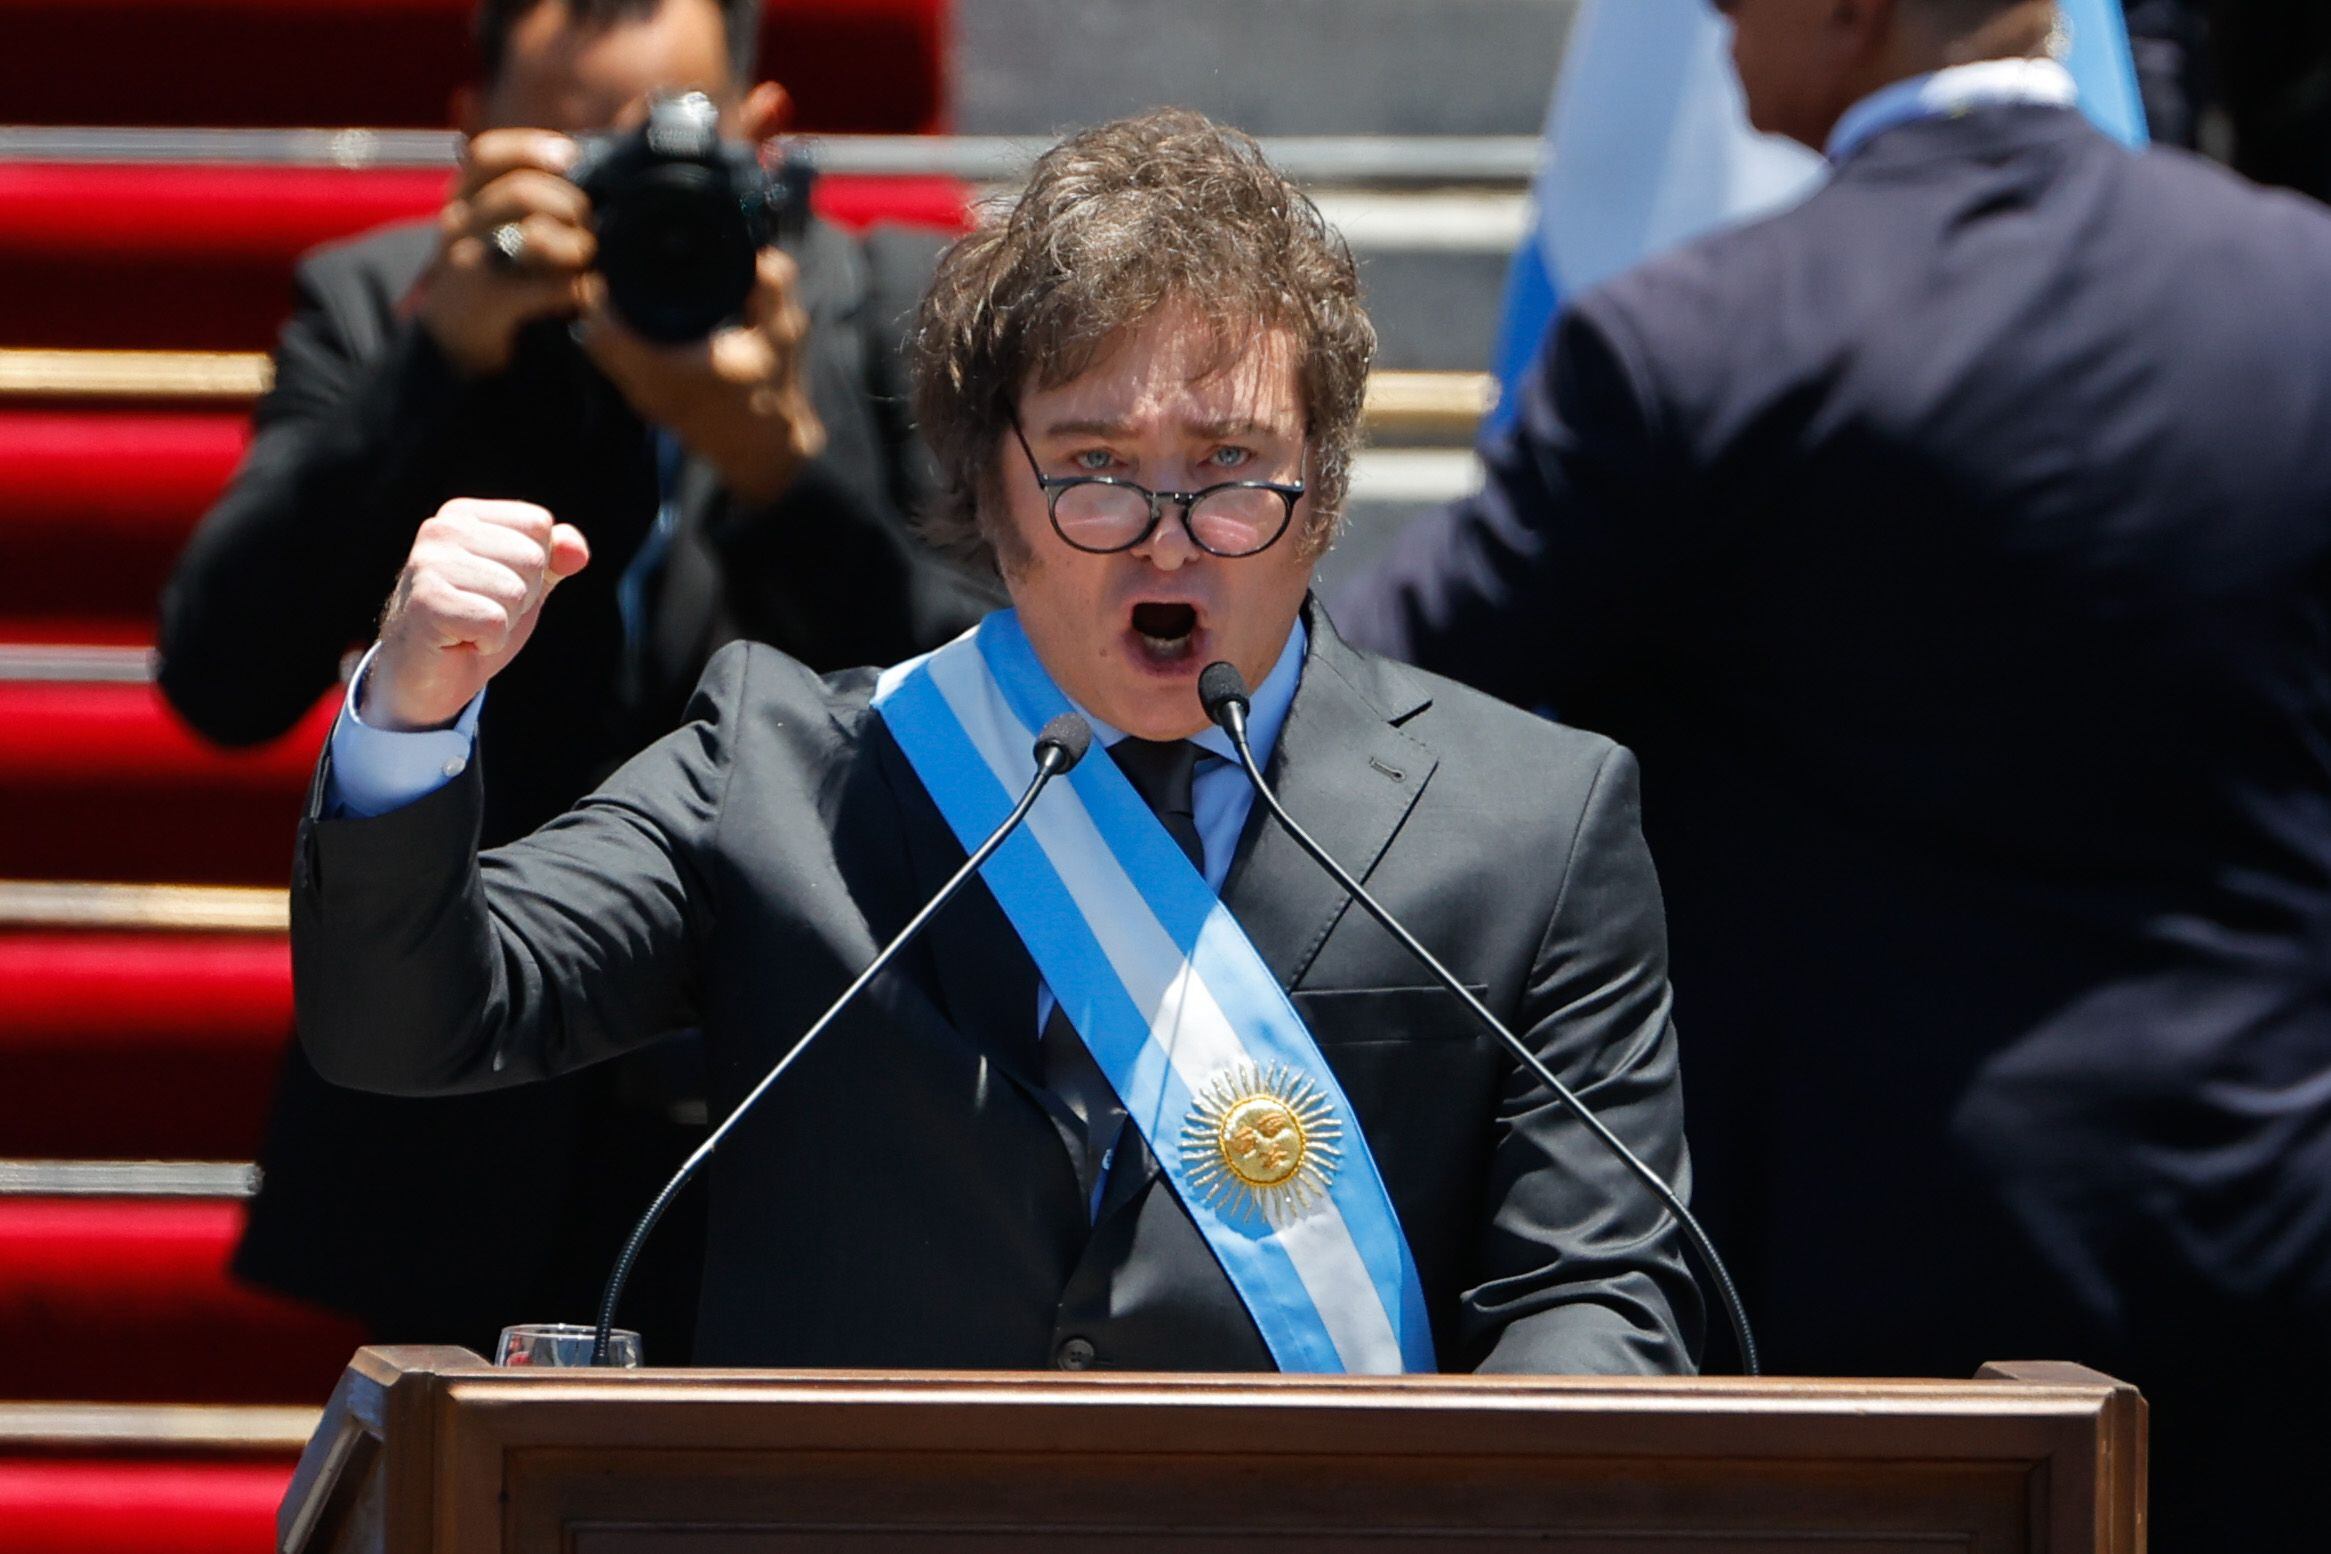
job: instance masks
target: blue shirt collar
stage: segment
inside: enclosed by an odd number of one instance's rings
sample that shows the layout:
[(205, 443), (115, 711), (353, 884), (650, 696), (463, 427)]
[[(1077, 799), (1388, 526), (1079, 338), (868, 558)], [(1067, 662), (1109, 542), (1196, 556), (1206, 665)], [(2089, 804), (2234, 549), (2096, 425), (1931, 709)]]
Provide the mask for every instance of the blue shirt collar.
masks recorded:
[[(1247, 723), (1248, 739), (1258, 765), (1267, 767), (1301, 677), (1309, 636), (1304, 621), (1297, 617), (1278, 658), (1260, 685), (1252, 689)], [(1226, 733), (1213, 725), (1191, 739), (1207, 753), (1236, 764), (1238, 757)], [(1094, 716), (1072, 698), (1072, 703), (1091, 725), (1097, 741), (1106, 749), (1127, 737), (1123, 731)]]
[(1923, 119), (1959, 115), (1981, 106), (2008, 103), (2071, 107), (2078, 103), (2077, 85), (2069, 70), (2054, 58), (2011, 58), (1975, 62), (1893, 82), (1858, 102), (1839, 119), (1824, 152), (1832, 164), (1843, 162), (1886, 130)]

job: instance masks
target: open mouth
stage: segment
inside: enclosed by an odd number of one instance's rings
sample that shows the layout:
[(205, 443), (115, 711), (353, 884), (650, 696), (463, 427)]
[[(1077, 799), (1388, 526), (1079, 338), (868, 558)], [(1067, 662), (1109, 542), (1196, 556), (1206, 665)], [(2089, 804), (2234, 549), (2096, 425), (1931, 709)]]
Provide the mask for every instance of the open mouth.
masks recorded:
[(1172, 664), (1187, 660), (1194, 655), (1198, 626), (1197, 611), (1187, 603), (1152, 602), (1134, 604), (1131, 613), (1132, 630), (1145, 656), (1158, 664)]

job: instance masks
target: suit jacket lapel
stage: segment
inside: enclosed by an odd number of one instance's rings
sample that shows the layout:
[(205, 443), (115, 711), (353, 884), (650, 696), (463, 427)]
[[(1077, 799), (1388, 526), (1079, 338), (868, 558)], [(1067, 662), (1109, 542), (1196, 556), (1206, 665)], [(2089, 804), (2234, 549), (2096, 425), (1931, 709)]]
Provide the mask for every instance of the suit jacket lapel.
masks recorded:
[[(985, 884), (975, 880), (924, 930), (939, 1002), (955, 1026), (982, 1048), (1006, 1075), (1032, 1094), (1045, 1096), (1036, 1020), (1038, 977), (1031, 957)], [(932, 802), (905, 756), (877, 717), (869, 720), (889, 782), (899, 797), (898, 812), (917, 902), (930, 898), (963, 863), (968, 855)]]
[[(1337, 634), (1315, 601), (1305, 611), (1311, 642), (1302, 680), (1265, 772), (1287, 810), (1335, 859), (1364, 883), (1400, 828), (1438, 765), (1435, 754), (1399, 727), (1430, 703), (1430, 692), (1410, 671), (1354, 651)], [(1242, 835), (1223, 898), (1260, 953), (1289, 990), (1299, 982), (1346, 905), (1349, 897), (1287, 834), (1258, 797)]]

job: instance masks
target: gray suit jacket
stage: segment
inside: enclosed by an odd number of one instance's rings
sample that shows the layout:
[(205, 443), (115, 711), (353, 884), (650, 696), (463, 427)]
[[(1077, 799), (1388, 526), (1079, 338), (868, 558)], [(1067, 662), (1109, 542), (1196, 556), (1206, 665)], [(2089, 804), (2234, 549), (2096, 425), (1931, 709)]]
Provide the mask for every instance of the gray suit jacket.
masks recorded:
[[(716, 1111), (734, 1103), (964, 857), (870, 703), (871, 672), (820, 678), (757, 644), (723, 650), (683, 725), (569, 813), (524, 841), (475, 858), (476, 770), (408, 808), (370, 820), (310, 820), (298, 850), (293, 943), (300, 1032), (319, 1070), (341, 1083), (409, 1094), (517, 1085), (611, 1057), (679, 1024), (704, 1029)], [(990, 895), (976, 886), (779, 1084), (711, 1167), (711, 1226), (697, 1358), (714, 1364), (1041, 1367), (1081, 1338), (1102, 1367), (1252, 1369), (1271, 1365), (1250, 1319), (1151, 1158), (1120, 1166), (1090, 1223), (1037, 1050), (1035, 970)], [(1638, 829), (1633, 758), (1603, 739), (1546, 724), (1449, 683), (1349, 649), (1315, 611), (1311, 653), (1272, 763), (1293, 811), (1658, 1170), (1686, 1174), (1659, 890)], [(1418, 1261), (1444, 1367), (1596, 1372), (1690, 1369), (1702, 1315), (1674, 1226), (1617, 1165), (1256, 808), (1225, 899), (1292, 993), (1356, 1110)]]

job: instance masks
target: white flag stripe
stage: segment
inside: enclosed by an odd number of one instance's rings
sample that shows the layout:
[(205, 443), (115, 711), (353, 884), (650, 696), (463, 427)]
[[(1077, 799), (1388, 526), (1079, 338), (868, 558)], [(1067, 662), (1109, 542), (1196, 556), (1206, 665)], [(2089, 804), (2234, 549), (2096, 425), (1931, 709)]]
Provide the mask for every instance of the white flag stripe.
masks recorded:
[[(1306, 1214), (1277, 1230), (1278, 1239), (1293, 1264), (1348, 1371), (1357, 1374), (1399, 1374), (1403, 1368), (1398, 1335), (1348, 1225), (1331, 1197), (1322, 1196)], [(1152, 1026), (1152, 1039), (1165, 1045), (1184, 1090), (1194, 1097), (1227, 1063), (1220, 1061), (1193, 1062), (1187, 1053), (1199, 1047), (1219, 1052), (1218, 1038), (1228, 1037), (1235, 1053), (1226, 1062), (1251, 1061), (1193, 964), (1186, 974), (1175, 978)], [(1148, 1130), (1155, 1148), (1174, 1148), (1178, 1128), (1169, 1123), (1169, 1131)], [(1180, 1039), (1187, 1032), (1198, 1039), (1186, 1048)]]
[(1729, 54), (1729, 23), (1701, 0), (1595, 0), (1575, 20), (1548, 117), (1545, 161), (1535, 189), (1542, 243), (1558, 292), (1566, 297), (1717, 225), (1743, 221), (1801, 199), (1822, 177), (1822, 159), (1804, 147), (1752, 130)]

